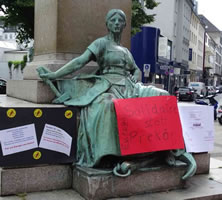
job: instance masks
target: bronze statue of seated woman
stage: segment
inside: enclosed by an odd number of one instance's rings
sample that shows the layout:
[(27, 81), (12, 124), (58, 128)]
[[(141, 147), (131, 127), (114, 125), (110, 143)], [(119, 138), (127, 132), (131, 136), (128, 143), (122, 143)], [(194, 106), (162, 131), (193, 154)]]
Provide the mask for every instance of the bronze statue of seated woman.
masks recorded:
[[(58, 98), (53, 102), (62, 103), (69, 106), (78, 106), (81, 108), (80, 123), (78, 130), (77, 151), (77, 164), (81, 166), (90, 167), (102, 167), (109, 166), (114, 167), (115, 174), (128, 173), (130, 166), (136, 166), (129, 162), (117, 166), (117, 162), (126, 159), (121, 156), (120, 149), (116, 116), (113, 102), (112, 100), (118, 98), (128, 98), (145, 97), (165, 95), (170, 95), (167, 91), (151, 86), (145, 86), (141, 83), (137, 81), (140, 77), (141, 73), (128, 49), (123, 47), (120, 43), (122, 31), (126, 25), (126, 18), (125, 13), (121, 10), (113, 9), (108, 12), (106, 19), (106, 24), (108, 31), (107, 35), (97, 39), (89, 45), (83, 54), (71, 61), (55, 72), (51, 72), (43, 68), (39, 68), (39, 74), (41, 78), (49, 84), (54, 91), (56, 91), (55, 87), (51, 84), (50, 80), (54, 80), (74, 72), (85, 66), (89, 61), (96, 61), (99, 66), (99, 70), (96, 74), (86, 75), (77, 75), (75, 78), (67, 80), (57, 80), (57, 84), (58, 90), (56, 94)], [(196, 164), (191, 154), (179, 151), (171, 151), (167, 153), (167, 159), (168, 164), (173, 164), (175, 159), (181, 159), (190, 165), (183, 178), (185, 179), (193, 175), (196, 169)], [(147, 161), (143, 159), (143, 164), (150, 164)], [(150, 156), (146, 155), (147, 159)]]

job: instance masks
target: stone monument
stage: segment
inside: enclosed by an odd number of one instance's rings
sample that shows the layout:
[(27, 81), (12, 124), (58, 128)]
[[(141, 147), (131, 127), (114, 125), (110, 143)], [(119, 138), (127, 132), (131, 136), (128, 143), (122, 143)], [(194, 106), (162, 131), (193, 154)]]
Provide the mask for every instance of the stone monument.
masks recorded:
[[(97, 38), (105, 35), (107, 31), (105, 24), (105, 18), (107, 11), (113, 8), (117, 8), (123, 10), (126, 14), (127, 18), (126, 27), (122, 40), (123, 46), (130, 48), (130, 24), (131, 0), (109, 0), (104, 1), (92, 0), (46, 0), (36, 0), (35, 5), (35, 54), (33, 62), (28, 65), (24, 71), (24, 80), (20, 81), (9, 81), (7, 88), (7, 95), (36, 103), (49, 103), (54, 99), (55, 95), (50, 89), (38, 76), (36, 69), (40, 66), (45, 65), (50, 71), (55, 71), (72, 59), (79, 56), (86, 48), (89, 44)], [(142, 193), (146, 192), (161, 191), (183, 187), (185, 182), (180, 177), (185, 173), (186, 169), (183, 164), (178, 167), (172, 169), (168, 167), (164, 167), (160, 172), (159, 168), (145, 169), (138, 171), (132, 176), (125, 179), (117, 177), (113, 179), (112, 171), (104, 171), (90, 170), (76, 167), (70, 176), (70, 165), (66, 171), (68, 178), (67, 184), (56, 188), (50, 187), (49, 189), (69, 188), (71, 185), (69, 177), (73, 178), (73, 188), (83, 195), (86, 199), (99, 199), (120, 196), (124, 196)], [(97, 69), (97, 65), (91, 61), (82, 71), (78, 71), (78, 73), (87, 73)], [(170, 182), (162, 182), (163, 179), (168, 180), (173, 177)], [(137, 188), (131, 183), (136, 180)], [(14, 191), (14, 193), (23, 191), (23, 187), (22, 189)], [(38, 191), (32, 188), (27, 192)], [(146, 183), (152, 179), (151, 185)], [(7, 191), (1, 193), (8, 195)], [(66, 77), (71, 78), (73, 74)], [(111, 194), (110, 189), (113, 191)]]
[[(76, 161), (77, 166), (74, 171), (74, 185), (79, 185), (80, 182), (85, 182), (82, 177), (87, 174), (85, 179), (89, 181), (84, 183), (79, 187), (73, 187), (87, 199), (101, 199), (116, 196), (124, 196), (132, 194), (136, 194), (149, 191), (149, 189), (144, 186), (152, 182), (148, 181), (132, 192), (128, 184), (125, 193), (123, 189), (113, 193), (108, 192), (103, 196), (95, 193), (98, 190), (104, 191), (104, 182), (110, 188), (115, 179), (115, 175), (119, 177), (124, 177), (129, 176), (131, 172), (146, 167), (149, 169), (153, 168), (150, 162), (155, 158), (158, 159), (151, 163), (161, 166), (164, 162), (171, 166), (176, 166), (176, 159), (187, 163), (187, 172), (183, 172), (182, 181), (194, 175), (196, 171), (196, 163), (192, 155), (182, 150), (169, 151), (154, 153), (145, 153), (143, 150), (139, 155), (129, 154), (131, 158), (124, 156), (120, 150), (122, 147), (119, 141), (118, 135), (117, 120), (113, 100), (120, 99), (127, 101), (131, 98), (136, 99), (140, 97), (166, 96), (164, 101), (170, 97), (167, 91), (151, 86), (145, 86), (139, 81), (141, 73), (130, 52), (126, 48), (121, 45), (121, 38), (123, 30), (126, 25), (126, 15), (121, 9), (110, 9), (106, 16), (106, 20), (107, 34), (94, 40), (80, 56), (73, 59), (62, 67), (55, 71), (41, 67), (37, 68), (39, 75), (51, 88), (56, 94), (55, 103), (63, 103), (68, 106), (76, 106), (81, 108), (80, 115), (80, 124), (78, 128), (77, 150)], [(102, 169), (113, 169), (113, 174), (106, 179), (100, 174), (95, 184), (103, 183), (94, 191), (89, 188), (89, 194), (86, 194), (86, 189), (92, 185), (90, 174), (92, 168), (97, 168), (99, 174)], [(60, 79), (81, 69), (91, 61), (95, 61), (99, 64), (97, 72), (83, 75), (82, 73), (70, 79)], [(180, 180), (179, 183), (171, 185), (166, 184), (166, 189), (172, 189), (182, 184)], [(140, 179), (134, 177), (129, 183), (135, 185), (140, 184)], [(136, 176), (145, 176), (151, 172), (148, 171), (137, 174)], [(117, 180), (115, 186), (124, 183), (124, 180)], [(162, 166), (158, 172), (162, 179), (164, 179), (163, 174), (161, 176)], [(151, 191), (164, 189), (156, 186)], [(178, 144), (180, 141), (179, 136), (174, 138), (170, 138), (170, 140), (178, 139)], [(55, 81), (58, 88), (55, 87), (51, 81)], [(183, 143), (182, 130), (180, 131), (182, 144)], [(184, 148), (183, 144), (175, 148)], [(117, 190), (121, 187), (112, 188), (111, 190)], [(85, 172), (80, 170), (86, 167)], [(174, 99), (175, 107), (177, 103)], [(178, 115), (178, 125), (180, 123)], [(147, 119), (143, 117), (141, 121)], [(172, 125), (177, 129), (179, 127)], [(170, 149), (173, 149), (171, 144)], [(97, 179), (93, 178), (94, 182)]]

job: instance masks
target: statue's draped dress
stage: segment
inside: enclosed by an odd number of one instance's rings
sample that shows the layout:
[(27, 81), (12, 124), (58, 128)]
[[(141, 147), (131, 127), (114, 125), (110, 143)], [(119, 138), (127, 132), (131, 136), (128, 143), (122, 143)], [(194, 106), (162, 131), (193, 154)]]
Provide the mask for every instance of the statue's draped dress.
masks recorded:
[(131, 79), (129, 75), (134, 73), (137, 67), (131, 54), (127, 49), (117, 44), (110, 40), (105, 36), (94, 41), (87, 49), (94, 55), (94, 60), (99, 64), (99, 71), (94, 75), (80, 75), (70, 80), (64, 80), (58, 81), (58, 88), (63, 93), (65, 92), (70, 94), (70, 99), (64, 102), (65, 105), (74, 106), (81, 106), (80, 123), (78, 130), (77, 151), (77, 164), (88, 167), (94, 167), (98, 165), (102, 157), (109, 155), (120, 156), (120, 147), (118, 137), (118, 132), (116, 116), (113, 99), (144, 97), (153, 96), (168, 95), (168, 92), (152, 86), (143, 86), (142, 83), (134, 83)]

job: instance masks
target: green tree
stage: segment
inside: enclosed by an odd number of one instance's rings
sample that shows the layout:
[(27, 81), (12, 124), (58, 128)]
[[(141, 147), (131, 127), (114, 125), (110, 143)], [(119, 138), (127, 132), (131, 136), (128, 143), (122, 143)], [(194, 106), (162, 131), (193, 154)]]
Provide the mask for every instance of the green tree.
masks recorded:
[(5, 27), (12, 26), (17, 26), (17, 38), (16, 38), (19, 43), (23, 43), (23, 42), (27, 43), (29, 40), (34, 38), (34, 0), (0, 0), (0, 11), (4, 12), (4, 17), (2, 18), (4, 22)]
[[(141, 2), (138, 0), (132, 0), (132, 13), (131, 30), (131, 34), (132, 36), (136, 34), (136, 33), (141, 31), (140, 27), (144, 24), (150, 23), (154, 21), (155, 14), (149, 15), (146, 14), (143, 8), (152, 9), (159, 5), (159, 3), (154, 0), (142, 0)], [(144, 2), (144, 6), (143, 4)]]
[[(31, 39), (34, 39), (34, 0), (0, 0), (0, 11), (1, 11), (5, 14), (3, 18), (6, 27), (10, 25), (11, 26), (16, 26), (18, 27), (17, 32), (18, 33), (17, 37), (17, 41), (20, 43), (27, 42)], [(146, 7), (148, 9), (152, 9), (158, 5), (160, 3), (158, 3), (154, 0), (143, 0), (140, 2), (144, 2), (144, 6), (139, 2), (139, 0), (132, 0), (132, 32), (131, 30), (132, 35), (140, 31), (140, 27), (144, 24), (154, 21), (154, 16), (156, 15), (148, 15), (144, 12), (144, 8), (142, 7)]]

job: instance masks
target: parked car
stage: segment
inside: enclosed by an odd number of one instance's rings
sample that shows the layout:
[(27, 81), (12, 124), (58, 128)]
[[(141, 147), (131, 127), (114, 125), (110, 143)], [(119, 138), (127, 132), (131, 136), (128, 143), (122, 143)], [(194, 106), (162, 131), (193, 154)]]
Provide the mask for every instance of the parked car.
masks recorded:
[(195, 94), (195, 89), (190, 87), (179, 87), (178, 92), (177, 90), (177, 94), (179, 101), (186, 100), (188, 100), (193, 101), (195, 98), (196, 92)]
[(215, 87), (217, 88), (215, 89), (219, 90), (219, 93), (222, 93), (222, 85), (219, 85)]
[(1, 78), (0, 79), (0, 94), (5, 94), (6, 92), (6, 80)]
[(218, 87), (214, 86), (213, 87), (216, 92), (216, 94), (220, 93)]
[(206, 86), (207, 92), (207, 96), (210, 95), (215, 95), (216, 93), (216, 91), (213, 86)]
[(191, 87), (195, 89), (198, 96), (199, 95), (200, 96), (201, 95), (206, 96), (207, 94), (207, 90), (205, 84), (206, 83), (200, 82), (190, 82), (188, 85), (188, 87)]
[(221, 104), (218, 108), (217, 113), (217, 117), (220, 125), (222, 125), (222, 106)]

